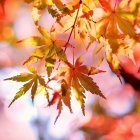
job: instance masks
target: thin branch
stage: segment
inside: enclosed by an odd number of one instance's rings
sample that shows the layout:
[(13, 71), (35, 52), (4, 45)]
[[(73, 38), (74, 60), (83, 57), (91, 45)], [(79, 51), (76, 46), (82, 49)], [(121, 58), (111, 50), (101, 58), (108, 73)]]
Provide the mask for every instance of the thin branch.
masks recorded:
[[(73, 25), (71, 27), (72, 29), (69, 36), (67, 41), (65, 45), (64, 46), (65, 50), (64, 48), (64, 52), (66, 52), (69, 42), (71, 38), (73, 32), (75, 28), (76, 23), (80, 9), (80, 5), (82, 4), (82, 0), (80, 0), (79, 3), (78, 11), (77, 12)], [(56, 69), (58, 70), (60, 65), (60, 60), (59, 58), (59, 63)], [(73, 57), (73, 61), (74, 61), (74, 55)], [(74, 48), (73, 47), (73, 52), (74, 52)], [(68, 31), (70, 29), (69, 27)], [(74, 63), (75, 62), (73, 62), (73, 63)], [(73, 54), (74, 54), (74, 53), (73, 53)]]
[(81, 3), (82, 3), (82, 0), (80, 0), (79, 3), (79, 5), (77, 13), (75, 18), (74, 23), (72, 27), (72, 29), (69, 36), (67, 41), (64, 47), (65, 47), (64, 53), (65, 51), (66, 53), (67, 47), (67, 46), (71, 38), (73, 31), (75, 27), (76, 22), (78, 17), (79, 12)]
[(72, 27), (73, 26), (70, 27), (64, 31), (64, 33), (71, 29)]
[(91, 21), (96, 24), (97, 22), (92, 19), (88, 19)]

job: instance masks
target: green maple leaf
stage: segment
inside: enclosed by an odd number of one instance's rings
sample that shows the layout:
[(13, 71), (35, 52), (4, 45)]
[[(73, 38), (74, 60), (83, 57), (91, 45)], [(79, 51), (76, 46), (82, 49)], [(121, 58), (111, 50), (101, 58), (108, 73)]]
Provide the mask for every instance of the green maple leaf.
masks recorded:
[(34, 101), (34, 98), (36, 94), (38, 86), (40, 85), (44, 87), (44, 88), (46, 87), (45, 82), (45, 81), (42, 77), (37, 74), (35, 69), (33, 67), (29, 67), (30, 72), (33, 72), (31, 73), (22, 73), (19, 75), (5, 79), (6, 80), (12, 80), (18, 82), (26, 82), (19, 90), (16, 94), (14, 98), (9, 105), (9, 108), (13, 103), (13, 102), (22, 96), (26, 94), (26, 92), (30, 90), (31, 88), (31, 93), (32, 101)]
[(21, 74), (16, 76), (5, 79), (6, 80), (11, 80), (19, 82), (24, 82), (28, 81), (33, 78), (33, 74), (28, 73), (24, 72), (26, 73), (21, 73)]
[(14, 98), (11, 102), (8, 107), (10, 107), (13, 103), (13, 102), (25, 94), (31, 87), (33, 83), (33, 80), (32, 80), (27, 83), (23, 85), (23, 88), (22, 86), (16, 94)]
[(24, 63), (25, 64), (38, 61), (39, 60), (43, 60), (41, 59), (45, 58), (45, 64), (48, 76), (49, 78), (51, 74), (55, 63), (57, 58), (61, 60), (62, 61), (67, 61), (67, 58), (65, 53), (61, 47), (65, 46), (64, 45), (64, 41), (58, 40), (56, 38), (54, 34), (55, 33), (49, 33), (44, 27), (38, 26), (38, 29), (42, 36), (43, 37), (32, 37), (22, 40), (18, 41), (19, 43), (31, 45), (36, 46), (41, 46), (38, 48), (34, 49), (34, 50), (31, 55)]

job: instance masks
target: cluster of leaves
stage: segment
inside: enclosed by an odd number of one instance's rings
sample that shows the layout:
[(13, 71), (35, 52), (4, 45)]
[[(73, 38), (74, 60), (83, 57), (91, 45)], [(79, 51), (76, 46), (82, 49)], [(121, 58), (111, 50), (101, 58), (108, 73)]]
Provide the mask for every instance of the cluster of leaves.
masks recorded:
[[(10, 105), (17, 99), (24, 94), (31, 88), (32, 101), (38, 92), (38, 88), (42, 87), (48, 100), (48, 105), (51, 106), (57, 102), (57, 108), (59, 111), (57, 118), (58, 118), (63, 108), (63, 104), (67, 106), (70, 110), (72, 112), (70, 100), (73, 92), (82, 109), (83, 114), (85, 114), (85, 100), (86, 96), (83, 94), (87, 91), (105, 98), (98, 86), (93, 80), (94, 79), (89, 76), (103, 72), (105, 72), (95, 67), (91, 66), (83, 65), (83, 60), (80, 55), (75, 62), (75, 54), (74, 53), (76, 46), (71, 45), (70, 40), (74, 33), (74, 39), (76, 32), (78, 36), (83, 42), (88, 42), (84, 49), (88, 52), (88, 47), (93, 47), (92, 44), (96, 42), (97, 46), (95, 46), (96, 53), (100, 53), (103, 47), (105, 50), (105, 55), (102, 56), (101, 60), (106, 59), (112, 71), (120, 78), (120, 64), (119, 55), (123, 55), (129, 57), (135, 63), (133, 55), (133, 46), (140, 42), (140, 37), (135, 28), (139, 28), (140, 12), (139, 8), (140, 2), (136, 1), (124, 0), (125, 1), (117, 0), (94, 0), (84, 0), (72, 1), (68, 3), (64, 3), (60, 0), (26, 0), (24, 1), (32, 5), (32, 15), (36, 26), (41, 35), (42, 36), (35, 36), (22, 40), (18, 41), (18, 43), (31, 45), (36, 47), (29, 58), (24, 62), (24, 65), (27, 65), (31, 73), (23, 73), (14, 77), (9, 78), (5, 80), (13, 80), (19, 82), (27, 82), (17, 93)], [(56, 21), (52, 26), (49, 32), (43, 27), (39, 24), (40, 14), (45, 8), (49, 12)], [(56, 34), (58, 24), (61, 28), (65, 28), (65, 24), (64, 17), (72, 19), (71, 27), (65, 31), (70, 30), (69, 35), (67, 41), (57, 39)], [(48, 79), (44, 79), (33, 67), (34, 64), (39, 62), (43, 62), (44, 66), (46, 67), (46, 71)], [(60, 90), (56, 91), (55, 89), (49, 87), (49, 82), (55, 80), (60, 86)], [(98, 9), (102, 9), (102, 15), (94, 21), (94, 12)], [(65, 53), (69, 47), (73, 54), (73, 64), (68, 59), (68, 54)], [(53, 96), (51, 100), (49, 98), (49, 90), (53, 90)], [(55, 71), (55, 74), (52, 72)]]

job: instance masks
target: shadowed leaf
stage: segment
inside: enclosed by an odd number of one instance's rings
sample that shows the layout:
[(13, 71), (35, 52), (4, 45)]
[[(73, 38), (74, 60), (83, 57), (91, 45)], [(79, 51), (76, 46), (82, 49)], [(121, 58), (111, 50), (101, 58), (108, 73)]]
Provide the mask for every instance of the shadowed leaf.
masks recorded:
[(84, 88), (88, 91), (89, 91), (93, 94), (96, 94), (106, 99), (104, 95), (102, 93), (97, 85), (93, 80), (92, 78), (80, 73), (79, 75), (78, 73), (78, 78), (80, 81), (80, 82)]

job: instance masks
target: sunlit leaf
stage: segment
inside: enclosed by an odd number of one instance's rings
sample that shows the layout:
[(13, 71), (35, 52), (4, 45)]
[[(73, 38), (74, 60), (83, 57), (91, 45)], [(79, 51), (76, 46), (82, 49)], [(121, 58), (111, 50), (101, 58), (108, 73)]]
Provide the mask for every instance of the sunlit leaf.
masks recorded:
[(62, 48), (55, 46), (55, 50), (56, 54), (59, 58), (60, 60), (65, 61), (67, 60), (66, 54), (64, 52)]
[(24, 86), (20, 88), (20, 89), (16, 94), (14, 98), (9, 105), (9, 108), (13, 103), (13, 102), (25, 94), (31, 87), (33, 83), (33, 80), (32, 80), (29, 82), (24, 85), (22, 85)]
[(48, 58), (46, 58), (45, 62), (46, 61), (45, 65), (47, 70), (48, 77), (50, 77), (53, 69), (54, 68), (54, 64), (56, 60), (50, 57)]
[(7, 80), (11, 80), (19, 82), (24, 82), (28, 81), (33, 78), (33, 75), (29, 73), (21, 73), (21, 74), (10, 78), (4, 79)]
[(30, 65), (27, 66), (29, 71), (34, 74), (38, 73), (37, 72), (36, 68)]
[(120, 62), (116, 54), (111, 53), (113, 52), (108, 52), (107, 55), (107, 60), (110, 67), (112, 71), (113, 72), (117, 75), (120, 80)]
[[(45, 80), (39, 75), (37, 75), (36, 69), (34, 67), (30, 66), (29, 68), (31, 73), (32, 71), (32, 74), (28, 73), (22, 73), (19, 75), (9, 78), (5, 79), (6, 80), (13, 80), (19, 82), (28, 82), (22, 86), (19, 90), (19, 92), (17, 92), (14, 98), (10, 104), (9, 107), (13, 104), (12, 103), (20, 97), (24, 95), (27, 91), (31, 89), (31, 93), (32, 101), (34, 101), (34, 97), (36, 96), (38, 87), (40, 86), (44, 86), (42, 87), (46, 89), (45, 90), (50, 87), (48, 85), (47, 87)], [(48, 96), (48, 101), (49, 99), (49, 95), (45, 95)], [(47, 94), (47, 91), (44, 93)]]
[(34, 102), (34, 98), (36, 94), (38, 85), (38, 81), (36, 77), (34, 80), (34, 81), (31, 91), (32, 102)]
[[(31, 97), (33, 102), (37, 94), (43, 94), (48, 102), (48, 106), (57, 105), (58, 114), (55, 121), (55, 123), (63, 110), (64, 106), (68, 107), (72, 114), (71, 101), (72, 94), (74, 95), (81, 108), (84, 115), (85, 115), (85, 107), (86, 91), (99, 96), (105, 99), (105, 97), (91, 75), (93, 75), (105, 72), (105, 70), (97, 69), (104, 59), (106, 60), (110, 68), (117, 76), (120, 80), (121, 75), (120, 71), (121, 65), (121, 61), (120, 56), (124, 56), (132, 60), (136, 65), (133, 46), (139, 45), (140, 41), (139, 32), (140, 11), (139, 9), (140, 3), (138, 0), (134, 1), (130, 0), (129, 1), (125, 0), (124, 1), (118, 0), (73, 0), (69, 1), (61, 0), (22, 0), (30, 5), (32, 17), (39, 34), (39, 36), (33, 36), (17, 41), (18, 45), (32, 46), (35, 47), (27, 60), (23, 63), (29, 71), (6, 79), (4, 80), (10, 80), (18, 82), (25, 82), (16, 94), (9, 106), (20, 97), (24, 95), (29, 91), (31, 91)], [(51, 27), (47, 27), (47, 29), (41, 25), (46, 13), (51, 15), (53, 19)], [(5, 21), (7, 17), (5, 17), (1, 27), (0, 26), (1, 36), (5, 35), (9, 31), (5, 25)], [(5, 0), (0, 0), (0, 5), (4, 13)], [(49, 87), (54, 80), (58, 84), (58, 88), (54, 87)], [(87, 61), (82, 55), (89, 55)], [(46, 19), (46, 26), (50, 19), (47, 14), (48, 19)], [(90, 59), (90, 54), (93, 53), (93, 58)], [(92, 65), (89, 65), (88, 60), (91, 64), (92, 59), (93, 61)], [(10, 27), (14, 23), (10, 21)], [(138, 73), (140, 71), (138, 65)], [(7, 16), (7, 10), (5, 15)], [(42, 75), (43, 70), (43, 77)]]
[(56, 6), (57, 8), (61, 10), (62, 8), (63, 10), (64, 6), (61, 0), (52, 0), (52, 1)]
[(48, 30), (43, 27), (38, 25), (38, 29), (39, 31), (42, 35), (43, 36), (47, 39), (51, 38), (50, 37), (50, 33), (47, 31)]
[(69, 109), (72, 114), (71, 103), (71, 90), (69, 86), (66, 82), (66, 81), (63, 80), (61, 85), (61, 89), (62, 95), (61, 94), (62, 98), (62, 99), (64, 103)]
[(32, 10), (32, 16), (34, 21), (37, 22), (38, 21), (40, 17), (39, 10), (37, 8), (33, 7)]
[[(81, 57), (78, 57), (74, 65), (74, 66), (70, 63), (69, 62), (65, 62), (68, 67), (68, 69), (62, 68), (61, 72), (59, 74), (65, 79), (69, 86), (72, 86), (75, 93), (75, 97), (80, 104), (84, 115), (84, 110), (85, 104), (84, 106), (85, 100), (84, 102), (85, 96), (83, 93), (85, 92), (85, 90), (89, 91), (94, 94), (96, 94), (104, 98), (106, 97), (104, 96), (95, 82), (93, 82), (93, 79), (88, 75), (98, 74), (96, 73), (104, 72), (104, 71), (96, 69), (95, 67), (85, 66), (87, 65), (82, 65), (83, 61), (83, 57), (79, 56)], [(64, 75), (61, 74), (64, 73)]]
[(40, 37), (34, 36), (36, 37), (29, 37), (29, 38), (17, 41), (17, 43), (20, 43), (33, 46), (41, 46), (45, 44), (46, 42), (44, 41), (46, 40)]
[(86, 97), (83, 93), (85, 92), (84, 88), (80, 85), (78, 80), (75, 76), (72, 81), (72, 85), (74, 92), (75, 96), (81, 107), (83, 114), (84, 116), (85, 114), (85, 99)]
[(125, 35), (126, 34), (127, 34), (131, 37), (135, 37), (136, 33), (135, 34), (135, 30), (131, 24), (125, 19), (121, 18), (122, 17), (117, 16), (117, 22), (119, 26), (119, 27)]

